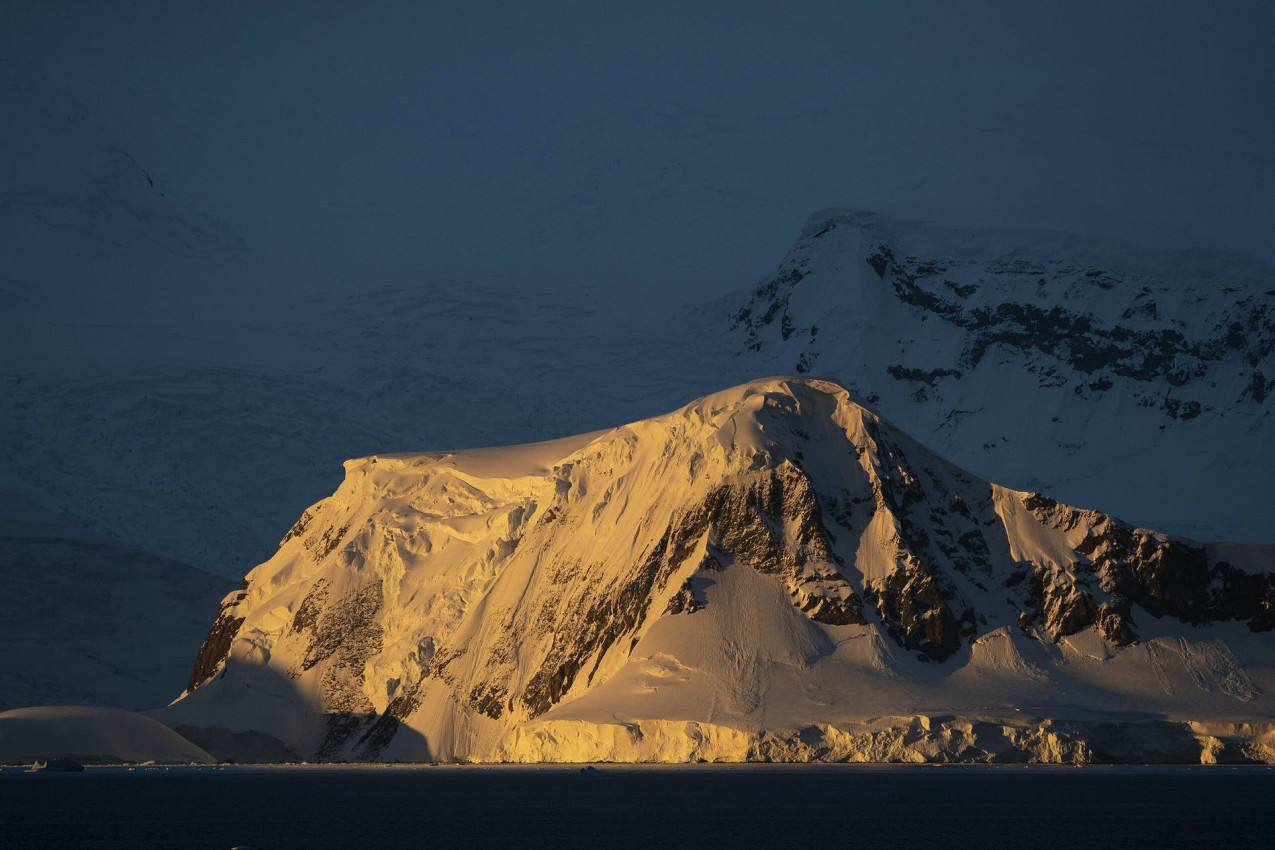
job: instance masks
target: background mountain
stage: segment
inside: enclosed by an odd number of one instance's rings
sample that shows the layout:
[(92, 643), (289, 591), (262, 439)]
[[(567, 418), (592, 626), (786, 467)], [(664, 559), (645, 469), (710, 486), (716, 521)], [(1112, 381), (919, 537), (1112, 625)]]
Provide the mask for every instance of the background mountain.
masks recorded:
[(49, 704), (65, 704), (140, 709), (166, 704), (178, 695), (182, 678), (220, 598), (230, 589), (232, 582), (189, 565), (112, 543), (11, 493), (4, 493), (5, 512), (0, 519), (0, 561), (5, 591), (0, 597), (0, 643), (4, 660), (0, 667), (0, 711)]
[(959, 230), (891, 219), (865, 211), (831, 210), (815, 214), (778, 270), (745, 298), (727, 298), (722, 309), (731, 314), (724, 339), (756, 373), (785, 372), (836, 376), (946, 456), (980, 474), (1022, 489), (1043, 488), (1075, 503), (1093, 504), (1138, 522), (1178, 533), (1225, 539), (1272, 539), (1264, 493), (1275, 463), (1266, 448), (1275, 438), (1271, 393), (1275, 390), (1275, 271), (1257, 260), (1214, 250), (1150, 251), (1111, 240), (999, 230)]
[(346, 463), (346, 479), (333, 496), (305, 511), (273, 556), (225, 600), (195, 665), (188, 695), (156, 716), (211, 752), (317, 759), (492, 760), (921, 759), (1273, 761), (1269, 697), (1275, 682), (1275, 555), (1269, 547), (1201, 544), (1136, 528), (1110, 516), (990, 484), (941, 459), (827, 381), (770, 379), (711, 395), (673, 413), (602, 432), (521, 447), (413, 455), (378, 455)]

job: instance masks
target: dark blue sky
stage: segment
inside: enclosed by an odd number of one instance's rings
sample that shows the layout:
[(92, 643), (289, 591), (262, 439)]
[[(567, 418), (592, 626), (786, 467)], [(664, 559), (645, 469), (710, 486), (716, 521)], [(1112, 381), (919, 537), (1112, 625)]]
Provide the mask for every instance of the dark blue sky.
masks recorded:
[[(1106, 232), (1156, 243), (1213, 242), (1275, 260), (1270, 231), (1275, 205), (1275, 67), (1269, 45), (1275, 13), (1268, 3), (806, 3), (632, 4), (621, 10), (594, 3), (318, 3), (118, 4), (9, 1), (0, 14), (0, 74), (7, 86), (80, 103), (109, 140), (130, 153), (174, 199), (223, 221), (286, 279), (339, 288), (444, 273), (532, 284), (553, 280), (625, 290), (692, 287), (714, 292), (751, 283), (777, 263), (810, 211), (830, 205), (867, 206), (959, 224), (1020, 224)], [(65, 173), (68, 165), (54, 154), (5, 163), (8, 184)]]

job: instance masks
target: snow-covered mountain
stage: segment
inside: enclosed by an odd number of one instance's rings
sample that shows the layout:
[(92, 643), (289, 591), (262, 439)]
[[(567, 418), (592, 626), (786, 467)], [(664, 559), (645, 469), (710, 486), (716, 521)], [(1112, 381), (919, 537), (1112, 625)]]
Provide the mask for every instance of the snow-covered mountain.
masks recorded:
[(865, 211), (830, 210), (815, 214), (777, 272), (746, 295), (723, 302), (726, 344), (758, 373), (786, 372), (837, 377), (939, 452), (986, 477), (1024, 489), (1041, 489), (1177, 533), (1271, 541), (1270, 513), (1264, 496), (1275, 468), (1275, 437), (1275, 271), (1256, 260), (1216, 250), (1151, 251), (1093, 238), (999, 230), (963, 231), (894, 220)]
[(985, 482), (940, 458), (830, 382), (777, 377), (718, 392), (664, 416), (548, 443), (450, 453), (372, 456), (346, 463), (346, 479), (332, 496), (307, 510), (268, 560), (222, 603), (182, 699), (154, 715), (214, 754), (357, 760), (813, 759), (1274, 760), (1275, 549), (1251, 545), (1204, 545), (1136, 528), (1109, 516)]

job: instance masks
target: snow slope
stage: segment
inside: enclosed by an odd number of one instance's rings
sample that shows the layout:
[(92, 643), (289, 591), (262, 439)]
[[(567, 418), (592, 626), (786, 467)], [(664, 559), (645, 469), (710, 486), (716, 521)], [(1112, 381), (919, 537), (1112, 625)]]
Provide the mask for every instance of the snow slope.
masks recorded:
[(296, 758), (442, 760), (931, 759), (1088, 760), (1138, 757), (1114, 739), (1142, 741), (1142, 758), (1270, 760), (1275, 660), (1275, 552), (1250, 546), (1243, 568), (1215, 558), (1206, 547), (980, 480), (930, 452), (830, 382), (776, 377), (710, 395), (666, 415), (551, 443), (448, 453), (377, 455), (346, 462), (346, 479), (332, 496), (306, 511), (272, 556), (223, 602), (182, 699), (153, 715), (193, 740), (232, 753), (234, 736), (270, 736)]
[(29, 764), (54, 758), (69, 758), (79, 762), (116, 764), (150, 762), (179, 764), (214, 763), (215, 759), (162, 724), (141, 714), (109, 708), (92, 708), (80, 706), (51, 706), (40, 708), (27, 708), (0, 712), (0, 764)]
[(1111, 240), (1004, 230), (961, 230), (892, 219), (866, 211), (828, 210), (815, 214), (775, 274), (750, 292), (721, 304), (723, 343), (757, 374), (792, 371), (838, 378), (944, 455), (984, 476), (1023, 489), (1040, 489), (1178, 534), (1272, 542), (1266, 494), (1275, 466), (1269, 447), (1275, 439), (1275, 270), (1256, 260), (1215, 250), (1150, 251)]
[[(229, 323), (224, 331), (235, 351), (205, 350), (203, 331), (177, 322), (155, 341), (154, 363), (135, 356), (117, 365), (35, 369), (9, 377), (0, 393), (0, 484), (119, 543), (185, 561), (224, 575), (240, 577), (315, 497), (337, 485), (342, 460), (387, 449), (494, 444), (600, 427), (682, 403), (710, 380), (714, 365), (699, 356), (699, 341), (645, 307), (637, 310), (607, 302), (597, 293), (582, 298), (549, 291), (517, 294), (467, 281), (436, 281), (353, 296), (274, 304), (254, 318), (261, 326)], [(101, 342), (120, 356), (111, 336)]]
[(90, 535), (55, 515), (40, 511), (13, 493), (0, 493), (5, 516), (0, 522), (0, 568), (4, 586), (0, 606), (0, 711), (25, 706), (70, 703), (138, 709), (165, 703), (177, 695), (208, 619), (233, 582), (172, 560), (120, 546)]

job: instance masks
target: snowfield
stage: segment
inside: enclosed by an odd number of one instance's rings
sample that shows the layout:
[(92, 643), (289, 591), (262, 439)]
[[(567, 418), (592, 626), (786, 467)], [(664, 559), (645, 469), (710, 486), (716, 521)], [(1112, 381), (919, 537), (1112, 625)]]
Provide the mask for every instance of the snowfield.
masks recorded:
[(75, 706), (49, 706), (0, 712), (0, 764), (30, 764), (55, 758), (66, 758), (83, 763), (112, 764), (152, 762), (164, 764), (200, 764), (215, 763), (215, 759), (162, 724), (140, 714), (116, 709)]

